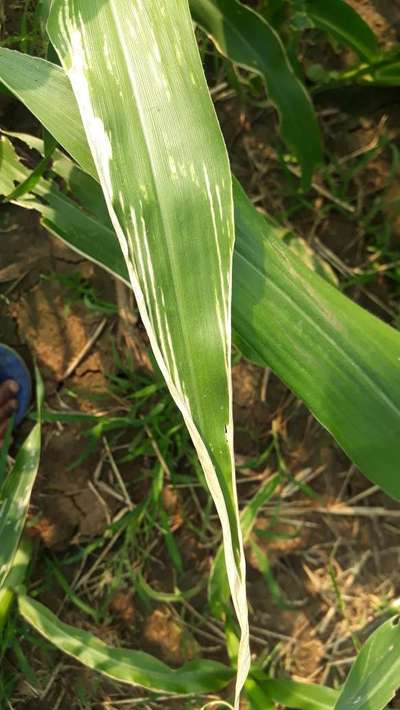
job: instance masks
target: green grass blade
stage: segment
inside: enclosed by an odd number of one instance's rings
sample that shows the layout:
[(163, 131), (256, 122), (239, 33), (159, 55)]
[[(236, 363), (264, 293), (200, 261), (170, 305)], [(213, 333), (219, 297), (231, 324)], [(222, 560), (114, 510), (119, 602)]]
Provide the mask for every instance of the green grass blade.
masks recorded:
[[(400, 499), (400, 483), (398, 475), (398, 462), (400, 455), (400, 383), (399, 371), (400, 334), (362, 309), (300, 264), (276, 235), (274, 226), (265, 221), (248, 199), (238, 183), (234, 181), (236, 236), (234, 259), (232, 325), (239, 347), (249, 358), (270, 367), (305, 403), (365, 475), (395, 498)], [(120, 278), (127, 279), (127, 274), (121, 252), (110, 232), (108, 242), (102, 241), (103, 256), (98, 259), (106, 268), (110, 264)], [(71, 234), (65, 229), (61, 235), (72, 247), (96, 261), (97, 242), (78, 232)], [(64, 122), (57, 125), (56, 138), (70, 154), (74, 155), (74, 140), (70, 140), (70, 126)], [(68, 99), (63, 112), (75, 116), (68, 106), (75, 101), (66, 77), (57, 73)], [(52, 111), (51, 100), (46, 103), (39, 99), (34, 113), (41, 121), (43, 104), (47, 113)], [(3, 52), (7, 52), (7, 67), (9, 50), (0, 49), (0, 78), (12, 85), (12, 72), (3, 77)], [(80, 128), (81, 142), (86, 142), (81, 121), (78, 126), (72, 126), (73, 137)], [(81, 168), (90, 173), (90, 161), (83, 161)], [(56, 234), (57, 213), (53, 208), (53, 227)], [(22, 56), (14, 52), (17, 65)], [(39, 60), (29, 58), (36, 65)]]
[(400, 631), (399, 618), (395, 617), (382, 624), (370, 637), (363, 646), (355, 662), (352, 667), (338, 699), (333, 710), (347, 710), (351, 708), (355, 710), (383, 710), (393, 698), (400, 685)]
[(348, 3), (342, 0), (305, 0), (305, 8), (316, 27), (328, 32), (337, 39), (350, 47), (362, 58), (371, 61), (375, 59), (379, 53), (379, 44), (376, 36), (369, 26), (356, 11)]
[(43, 384), (39, 372), (36, 370), (38, 421), (18, 452), (15, 462), (0, 491), (0, 589), (3, 587), (13, 563), (24, 527), (32, 490), (38, 470), (40, 458), (41, 444), (41, 414), (43, 399)]
[(309, 185), (315, 167), (322, 161), (322, 150), (320, 130), (312, 102), (305, 88), (294, 72), (281, 39), (277, 33), (258, 13), (234, 0), (190, 0), (191, 11), (194, 19), (213, 40), (218, 50), (233, 62), (260, 74), (266, 83), (269, 98), (278, 110), (280, 118), (282, 136), (295, 154), (302, 168), (303, 180), (304, 185)]
[(143, 652), (108, 646), (92, 634), (63, 623), (48, 609), (40, 603), (27, 596), (20, 596), (18, 600), (20, 614), (33, 628), (61, 651), (71, 656), (88, 667), (119, 682), (140, 686), (153, 691), (182, 694), (205, 693), (218, 691), (228, 684), (234, 676), (233, 670), (216, 661), (202, 660), (191, 661), (179, 669), (172, 669), (157, 659)]
[(187, 2), (168, 0), (168, 6), (155, 0), (134, 4), (129, 0), (53, 0), (48, 25), (49, 36), (71, 81), (114, 228), (125, 258), (132, 288), (158, 364), (171, 393), (184, 418), (200, 460), (221, 521), (228, 576), (233, 602), (242, 632), (238, 666), (236, 704), (250, 664), (244, 558), (237, 503), (234, 466), (230, 360), (231, 352), (231, 295), (234, 231), (231, 175), (226, 150), (204, 76)]

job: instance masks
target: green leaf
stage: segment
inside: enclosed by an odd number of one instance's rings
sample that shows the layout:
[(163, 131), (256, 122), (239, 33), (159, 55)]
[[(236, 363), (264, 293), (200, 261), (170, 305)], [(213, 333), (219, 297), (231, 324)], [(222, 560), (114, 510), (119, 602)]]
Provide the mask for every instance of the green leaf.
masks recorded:
[(82, 139), (83, 129), (78, 107), (75, 100), (71, 101), (72, 91), (68, 80), (62, 68), (42, 59), (4, 48), (0, 48), (0, 69), (2, 80), (8, 89), (21, 100), (33, 114), (40, 117), (40, 121), (55, 138), (63, 124), (67, 130), (71, 154), (80, 164), (87, 166), (85, 170), (97, 179), (97, 174), (87, 141)]
[(245, 685), (245, 690), (249, 703), (249, 710), (275, 710), (276, 706), (270, 695), (265, 688), (264, 688), (256, 681), (251, 673), (250, 674)]
[[(238, 183), (234, 181), (236, 236), (234, 260), (232, 326), (241, 351), (251, 359), (271, 368), (304, 401), (315, 416), (331, 433), (364, 474), (395, 498), (400, 499), (400, 483), (398, 477), (398, 462), (400, 454), (400, 334), (361, 308), (302, 265), (276, 235), (274, 226), (265, 221), (248, 199)], [(126, 269), (120, 250), (110, 232), (101, 242), (77, 231), (71, 236), (64, 221), (63, 237), (72, 247), (103, 264), (121, 278), (126, 279)], [(57, 124), (55, 138), (72, 155), (76, 149), (75, 137), (80, 130), (80, 143), (86, 142), (81, 121), (78, 126), (65, 122)], [(47, 94), (47, 103), (40, 95), (34, 108), (35, 114), (42, 121), (42, 112), (51, 113), (53, 105), (45, 85), (37, 92)], [(75, 101), (65, 76), (57, 73), (67, 99), (63, 108), (66, 115), (74, 116), (76, 112), (68, 106)], [(3, 54), (11, 52), (0, 48), (0, 80), (3, 76)], [(86, 172), (91, 173), (91, 161), (85, 161), (80, 165)], [(7, 81), (12, 88), (12, 72), (7, 72)], [(21, 55), (14, 52), (17, 65)], [(57, 219), (57, 213), (53, 209), (53, 218)], [(36, 65), (39, 60), (29, 58)]]
[(36, 370), (38, 421), (18, 452), (15, 462), (0, 491), (0, 590), (4, 585), (13, 563), (24, 527), (32, 490), (38, 470), (40, 458), (41, 444), (41, 414), (43, 399), (43, 384), (38, 370)]
[(18, 602), (21, 615), (33, 628), (61, 651), (71, 656), (88, 667), (119, 682), (141, 686), (152, 691), (183, 694), (215, 692), (227, 685), (234, 677), (235, 671), (218, 662), (207, 660), (198, 660), (189, 662), (179, 669), (172, 669), (162, 662), (146, 653), (108, 646), (91, 633), (76, 628), (62, 622), (48, 609), (40, 603), (27, 596), (19, 596)]
[(335, 272), (328, 262), (322, 257), (311, 247), (309, 245), (305, 239), (289, 232), (284, 238), (285, 243), (289, 245), (291, 249), (291, 251), (297, 255), (299, 260), (311, 270), (318, 274), (334, 286), (338, 286), (339, 282), (338, 278)]
[(379, 53), (379, 44), (376, 36), (369, 26), (353, 8), (353, 7), (343, 0), (305, 0), (305, 8), (309, 16), (317, 27), (331, 34), (340, 41), (349, 46), (361, 57), (369, 61), (374, 61)]
[(399, 617), (386, 621), (374, 632), (363, 646), (355, 662), (352, 667), (338, 699), (333, 710), (383, 710), (394, 696), (400, 685), (400, 632)]
[(302, 168), (303, 184), (308, 187), (315, 167), (322, 161), (322, 151), (320, 131), (314, 108), (305, 88), (294, 72), (281, 39), (275, 30), (255, 11), (234, 0), (189, 0), (193, 17), (211, 38), (219, 51), (233, 62), (258, 73), (264, 78), (270, 100), (276, 107), (280, 116), (282, 136), (294, 152)]
[(242, 346), (247, 343), (251, 352), (256, 352), (258, 360), (266, 363), (305, 403), (315, 416), (328, 430), (365, 475), (395, 498), (400, 498), (399, 464), (400, 444), (400, 333), (362, 309), (317, 275), (307, 269), (285, 245), (275, 239), (273, 229), (255, 209), (238, 184), (234, 183), (236, 238), (232, 316), (234, 329), (240, 334)]
[(226, 150), (204, 76), (187, 2), (168, 0), (168, 4), (155, 0), (136, 5), (129, 0), (53, 0), (48, 23), (48, 34), (71, 81), (112, 222), (128, 268), (130, 282), (159, 368), (191, 434), (221, 521), (230, 591), (242, 633), (238, 664), (236, 705), (250, 665), (244, 555), (240, 529), (235, 480), (231, 386), (231, 295), (234, 230), (231, 174)]
[(36, 185), (47, 169), (51, 161), (53, 153), (56, 147), (55, 139), (51, 139), (48, 151), (42, 159), (20, 184), (9, 194), (3, 198), (7, 201), (13, 201), (24, 196), (26, 194), (33, 190)]
[[(295, 710), (332, 710), (336, 707), (335, 703), (338, 697), (338, 692), (327, 687), (288, 680), (281, 680), (271, 679), (264, 672), (253, 671), (249, 679), (258, 687), (260, 691), (265, 693), (267, 698), (271, 698), (274, 702), (279, 703), (286, 708), (292, 708)], [(262, 710), (261, 705), (254, 704), (254, 710)], [(350, 706), (346, 706), (346, 710), (349, 710)]]
[(9, 615), (10, 609), (15, 598), (15, 590), (24, 583), (29, 564), (31, 560), (32, 548), (32, 541), (24, 534), (21, 539), (9, 572), (5, 580), (4, 585), (0, 590), (0, 638)]
[[(90, 210), (95, 211), (97, 204), (99, 213), (103, 213), (104, 222), (79, 207), (77, 203), (61, 192), (56, 183), (42, 179), (36, 185), (33, 193), (16, 202), (27, 209), (35, 209), (40, 212), (44, 226), (76, 251), (84, 256), (91, 254), (90, 258), (115, 276), (116, 274), (130, 286), (127, 268), (108, 215), (104, 210), (104, 199), (98, 183), (91, 183), (92, 190), (87, 193)], [(3, 136), (0, 141), (0, 194), (6, 194), (10, 185), (25, 180), (29, 172), (18, 159), (12, 144)], [(57, 156), (53, 168), (57, 175), (65, 178), (66, 172)], [(71, 164), (71, 173), (73, 169), (80, 175), (75, 180), (84, 182), (92, 180), (87, 174)], [(31, 138), (20, 134), (20, 139), (27, 141), (32, 145)], [(35, 143), (35, 148), (41, 151), (43, 147), (43, 142)]]
[[(218, 548), (210, 573), (208, 587), (208, 600), (211, 611), (217, 618), (223, 616), (229, 601), (229, 587), (225, 569), (223, 545)], [(244, 542), (247, 542), (250, 535), (255, 524), (259, 509), (269, 500), (274, 493), (281, 480), (280, 474), (276, 474), (269, 479), (260, 489), (255, 495), (248, 505), (242, 511), (240, 517), (242, 533)]]
[(383, 86), (395, 87), (400, 85), (400, 57), (398, 53), (392, 59), (388, 59), (386, 64), (383, 56), (382, 65), (378, 64), (378, 68), (372, 72), (372, 81), (370, 76), (366, 76), (366, 82), (376, 84)]

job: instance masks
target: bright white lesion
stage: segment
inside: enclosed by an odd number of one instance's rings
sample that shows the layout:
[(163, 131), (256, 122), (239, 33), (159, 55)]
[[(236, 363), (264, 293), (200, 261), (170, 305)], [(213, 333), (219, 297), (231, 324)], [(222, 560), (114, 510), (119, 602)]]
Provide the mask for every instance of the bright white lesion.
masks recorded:
[(177, 178), (178, 176), (178, 174), (174, 158), (172, 155), (169, 155), (168, 158), (168, 162), (171, 174), (173, 178)]
[[(215, 243), (215, 251), (217, 256), (218, 266), (218, 274), (220, 286), (219, 292), (216, 292), (216, 296), (217, 304), (219, 309), (223, 308), (223, 320), (226, 320), (227, 316), (226, 309), (226, 292), (225, 273), (226, 269), (223, 264), (220, 241), (221, 237), (217, 222), (217, 216), (214, 203), (214, 199), (211, 184), (206, 165), (203, 162), (203, 171), (208, 202), (211, 218)], [(226, 335), (226, 325), (224, 328), (224, 340)], [(220, 226), (221, 228), (223, 223), (220, 219)]]
[(219, 210), (220, 218), (222, 224), (223, 222), (224, 216), (222, 202), (221, 198), (221, 194), (219, 185), (216, 185), (216, 191), (217, 199)]
[(112, 74), (114, 73), (114, 67), (112, 61), (112, 56), (107, 39), (108, 38), (104, 38), (103, 51), (106, 63), (106, 66), (109, 72)]
[(200, 182), (193, 162), (190, 165), (190, 175), (193, 183), (198, 187), (200, 187)]
[(183, 57), (180, 45), (178, 42), (175, 42), (174, 46), (175, 56), (177, 60), (179, 66), (182, 66), (183, 64)]
[(144, 183), (143, 183), (139, 185), (139, 189), (141, 194), (142, 195), (145, 202), (146, 202), (150, 199), (149, 198), (147, 187)]
[(110, 202), (113, 196), (113, 186), (111, 176), (112, 146), (110, 138), (104, 126), (102, 119), (94, 114), (88, 83), (86, 77), (86, 73), (88, 69), (83, 46), (81, 32), (77, 29), (71, 31), (70, 39), (71, 51), (71, 63), (69, 74), (82, 113), (86, 124), (86, 130), (96, 164), (101, 166), (101, 171), (99, 171), (103, 179), (103, 189), (106, 193)]

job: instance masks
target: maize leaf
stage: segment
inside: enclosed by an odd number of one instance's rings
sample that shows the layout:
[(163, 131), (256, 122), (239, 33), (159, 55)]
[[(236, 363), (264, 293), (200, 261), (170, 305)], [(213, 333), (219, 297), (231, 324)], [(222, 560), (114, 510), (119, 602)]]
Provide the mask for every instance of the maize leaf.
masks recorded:
[(276, 710), (276, 705), (275, 703), (265, 689), (260, 686), (252, 676), (250, 673), (245, 685), (245, 690), (248, 701), (248, 710)]
[(295, 154), (302, 168), (303, 184), (309, 185), (315, 167), (322, 162), (322, 150), (320, 130), (312, 102), (305, 88), (294, 72), (283, 44), (277, 32), (257, 12), (235, 0), (190, 0), (191, 11), (194, 19), (211, 38), (220, 52), (233, 62), (261, 75), (265, 81), (269, 98), (278, 110), (280, 118), (282, 136)]
[(72, 93), (70, 84), (61, 67), (39, 58), (35, 58), (23, 53), (1, 47), (1, 73), (4, 77), (4, 83), (10, 91), (21, 99), (34, 115), (45, 117), (41, 122), (55, 138), (60, 127), (64, 125), (68, 132), (68, 140), (73, 157), (82, 165), (87, 165), (86, 170), (97, 179), (97, 174), (87, 141), (82, 141), (82, 134), (83, 128), (78, 107), (75, 99), (71, 102)]
[(363, 646), (352, 667), (333, 710), (347, 710), (351, 708), (355, 710), (383, 710), (393, 698), (400, 685), (400, 631), (399, 618), (395, 617), (385, 622), (374, 632)]
[(20, 595), (18, 599), (19, 610), (23, 618), (38, 632), (61, 651), (71, 656), (88, 667), (119, 682), (140, 686), (153, 691), (182, 694), (215, 692), (228, 684), (234, 676), (233, 670), (216, 661), (204, 660), (196, 660), (187, 663), (179, 669), (172, 669), (159, 660), (144, 652), (112, 647), (107, 645), (90, 633), (61, 622), (50, 610), (40, 603), (25, 595)]
[(267, 700), (271, 699), (286, 708), (292, 708), (295, 710), (333, 710), (338, 696), (338, 692), (330, 688), (323, 686), (287, 680), (273, 679), (268, 677), (265, 673), (253, 670), (248, 680), (248, 688), (247, 692), (251, 700), (254, 698), (251, 710), (263, 710), (262, 700), (264, 693)]
[(14, 556), (10, 570), (5, 580), (4, 585), (0, 591), (0, 638), (2, 633), (10, 612), (11, 607), (14, 601), (16, 589), (25, 582), (26, 574), (31, 560), (33, 544), (27, 535), (22, 535), (18, 548)]
[(180, 0), (133, 2), (126, 0), (53, 0), (48, 23), (49, 36), (71, 81), (112, 222), (127, 265), (130, 282), (160, 370), (190, 432), (221, 521), (230, 591), (241, 630), (236, 693), (236, 705), (250, 665), (244, 555), (240, 529), (234, 469), (231, 381), (231, 294), (234, 233), (232, 185), (227, 154), (205, 80), (187, 3)]
[(43, 398), (43, 384), (39, 372), (36, 370), (38, 420), (26, 440), (22, 445), (16, 457), (15, 462), (0, 491), (0, 590), (4, 585), (13, 563), (24, 527), (32, 490), (38, 470), (40, 458), (41, 444), (41, 414)]
[(234, 282), (232, 311), (233, 325), (240, 335), (242, 347), (248, 347), (247, 353), (268, 364), (306, 404), (315, 416), (330, 432), (362, 472), (394, 498), (400, 499), (399, 457), (400, 453), (400, 333), (361, 308), (303, 265), (284, 244), (274, 238), (273, 231), (253, 206), (236, 182), (234, 186), (236, 228), (237, 237), (234, 264)]

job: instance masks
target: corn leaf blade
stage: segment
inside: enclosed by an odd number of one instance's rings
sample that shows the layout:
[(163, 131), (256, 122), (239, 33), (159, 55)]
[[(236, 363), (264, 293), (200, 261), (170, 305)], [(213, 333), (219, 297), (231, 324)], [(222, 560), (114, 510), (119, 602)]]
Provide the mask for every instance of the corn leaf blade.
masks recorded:
[(235, 0), (190, 0), (191, 11), (194, 19), (212, 39), (220, 52), (233, 62), (260, 74), (266, 82), (269, 98), (276, 107), (280, 116), (282, 136), (296, 155), (302, 168), (304, 185), (309, 185), (315, 167), (322, 162), (322, 148), (320, 130), (312, 103), (305, 88), (294, 72), (283, 44), (278, 34), (258, 13)]
[(112, 647), (107, 645), (92, 634), (64, 623), (57, 618), (47, 607), (27, 596), (21, 595), (18, 599), (19, 610), (22, 616), (33, 628), (61, 651), (71, 656), (88, 667), (119, 682), (146, 688), (153, 691), (182, 694), (215, 692), (228, 684), (234, 676), (233, 670), (216, 661), (198, 660), (189, 662), (179, 669), (172, 669), (157, 659), (144, 652)]
[(279, 703), (286, 708), (292, 708), (295, 710), (334, 710), (336, 707), (335, 703), (338, 697), (338, 692), (328, 687), (287, 680), (273, 679), (268, 677), (265, 673), (254, 670), (249, 678), (249, 686), (251, 694), (254, 698), (252, 710), (262, 710), (262, 706), (263, 692), (268, 700), (271, 698), (274, 702)]
[(230, 312), (234, 232), (232, 188), (228, 157), (204, 77), (187, 2), (169, 0), (167, 4), (156, 0), (134, 3), (128, 0), (53, 0), (48, 23), (49, 36), (71, 81), (112, 222), (126, 262), (132, 288), (158, 364), (171, 393), (184, 418), (200, 460), (222, 524), (227, 570), (233, 602), (242, 632), (238, 664), (236, 705), (250, 665), (244, 557), (238, 513), (234, 466), (230, 360), (231, 337)]
[(234, 329), (240, 333), (242, 347), (248, 348), (247, 354), (267, 363), (305, 403), (313, 414), (335, 438), (349, 456), (365, 475), (395, 498), (400, 499), (400, 485), (398, 464), (400, 453), (400, 333), (362, 309), (316, 274), (310, 271), (281, 243), (274, 238), (273, 229), (255, 209), (239, 184), (234, 182), (236, 238), (232, 316)]
[(352, 667), (333, 710), (347, 710), (351, 708), (355, 710), (383, 710), (394, 696), (400, 685), (400, 629), (398, 616), (385, 622), (374, 632), (363, 646), (355, 662)]
[[(70, 145), (71, 153), (78, 163), (87, 166), (86, 171), (97, 179), (97, 174), (87, 141), (82, 141), (82, 123), (76, 100), (70, 101), (72, 93), (70, 84), (62, 68), (43, 59), (37, 58), (32, 62), (32, 57), (26, 54), (0, 47), (1, 61), (1, 72), (4, 77), (4, 83), (14, 95), (18, 96), (32, 113), (42, 117), (41, 122), (52, 135), (56, 137), (61, 124), (68, 126), (68, 140)], [(68, 105), (68, 114), (64, 113)], [(52, 107), (51, 112), (48, 105)]]
[(8, 574), (5, 580), (4, 585), (0, 590), (0, 639), (10, 613), (10, 610), (15, 599), (15, 593), (17, 588), (24, 584), (27, 572), (31, 561), (33, 544), (28, 535), (22, 535), (21, 539), (15, 554)]
[(0, 589), (4, 586), (16, 555), (26, 519), (32, 490), (39, 467), (41, 448), (41, 415), (43, 399), (43, 384), (39, 372), (36, 370), (38, 421), (21, 447), (16, 457), (15, 462), (0, 491)]

